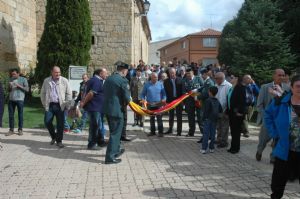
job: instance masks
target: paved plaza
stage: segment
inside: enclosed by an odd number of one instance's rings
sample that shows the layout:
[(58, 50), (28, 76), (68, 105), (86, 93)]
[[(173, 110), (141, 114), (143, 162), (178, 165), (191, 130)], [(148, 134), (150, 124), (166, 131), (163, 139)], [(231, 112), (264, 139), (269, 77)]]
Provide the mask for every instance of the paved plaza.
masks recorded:
[[(269, 162), (269, 148), (264, 154), (262, 162), (258, 162), (254, 159), (257, 142), (257, 129), (252, 128), (250, 139), (242, 138), (241, 153), (234, 155), (229, 153), (224, 149), (218, 149), (212, 154), (200, 154), (199, 145), (195, 142), (199, 139), (199, 135), (193, 138), (171, 136), (166, 136), (162, 138), (154, 137), (147, 137), (143, 130), (131, 128), (132, 117), (129, 117), (128, 132), (133, 141), (124, 144), (126, 151), (122, 157), (122, 163), (115, 165), (104, 165), (104, 158), (106, 149), (95, 151), (86, 150), (87, 138), (87, 131), (80, 135), (70, 133), (64, 135), (64, 143), (67, 147), (62, 149), (49, 145), (50, 139), (45, 129), (25, 129), (23, 136), (14, 135), (9, 137), (3, 136), (7, 129), (0, 129), (0, 140), (2, 147), (0, 151), (0, 198), (6, 199), (11, 198), (35, 198), (39, 199), (50, 198), (128, 198), (195, 198), (212, 199), (217, 198), (224, 199), (269, 198), (272, 167)], [(288, 183), (284, 198), (300, 198), (300, 187), (298, 182)]]

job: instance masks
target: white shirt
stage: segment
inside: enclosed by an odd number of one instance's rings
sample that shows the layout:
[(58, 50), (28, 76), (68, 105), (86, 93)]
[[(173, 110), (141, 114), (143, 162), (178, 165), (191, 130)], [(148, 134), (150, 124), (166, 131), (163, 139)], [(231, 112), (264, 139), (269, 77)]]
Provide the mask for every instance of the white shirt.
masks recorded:
[(217, 85), (218, 91), (218, 92), (216, 96), (216, 97), (219, 101), (223, 109), (224, 112), (227, 106), (227, 97), (229, 90), (232, 86), (232, 84), (225, 80), (224, 81), (221, 85)]

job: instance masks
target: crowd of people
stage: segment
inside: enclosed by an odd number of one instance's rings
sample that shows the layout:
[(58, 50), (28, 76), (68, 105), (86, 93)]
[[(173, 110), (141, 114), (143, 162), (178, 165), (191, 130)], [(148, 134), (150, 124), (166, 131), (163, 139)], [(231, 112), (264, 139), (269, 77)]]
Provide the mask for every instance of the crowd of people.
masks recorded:
[[(249, 73), (239, 76), (229, 74), (225, 66), (213, 65), (203, 66), (193, 63), (189, 65), (182, 65), (178, 63), (173, 63), (158, 65), (145, 65), (141, 59), (136, 67), (133, 63), (129, 66), (121, 61), (116, 63), (117, 71), (108, 76), (108, 71), (104, 68), (95, 70), (93, 75), (90, 79), (88, 74), (83, 74), (78, 96), (72, 94), (68, 80), (60, 75), (60, 67), (54, 66), (51, 71), (51, 76), (44, 80), (41, 90), (41, 99), (45, 112), (45, 125), (51, 137), (51, 145), (55, 144), (63, 149), (63, 132), (69, 131), (70, 127), (67, 123), (68, 110), (81, 110), (81, 118), (74, 119), (73, 132), (80, 133), (84, 128), (88, 117), (89, 120), (89, 132), (87, 149), (94, 150), (107, 146), (105, 164), (115, 164), (121, 162), (120, 156), (124, 153), (125, 149), (121, 147), (121, 141), (131, 141), (126, 137), (127, 114), (127, 104), (132, 101), (151, 110), (156, 110), (189, 92), (194, 93), (168, 113), (168, 126), (165, 132), (161, 115), (150, 116), (150, 132), (147, 136), (155, 136), (162, 137), (166, 134), (172, 134), (176, 132), (176, 136), (182, 136), (182, 123), (183, 111), (187, 112), (188, 122), (188, 128), (187, 137), (194, 137), (197, 125), (202, 136), (198, 142), (202, 144), (199, 149), (202, 154), (213, 153), (215, 149), (215, 143), (218, 148), (228, 148), (228, 152), (234, 154), (239, 153), (241, 145), (241, 134), (248, 139), (249, 135), (248, 123), (252, 117), (254, 110), (258, 111), (257, 122), (260, 126), (259, 141), (255, 157), (257, 161), (261, 161), (263, 151), (268, 143), (272, 140), (273, 151), (270, 155), (270, 162), (274, 164), (272, 180), (272, 198), (281, 198), (283, 194), (287, 180), (299, 178), (300, 168), (300, 75), (295, 75), (290, 81), (288, 76), (283, 69), (277, 68), (273, 73), (273, 80), (269, 83), (258, 86)], [(21, 77), (18, 70), (10, 70), (11, 79), (9, 85), (9, 131), (6, 136), (14, 134), (14, 111), (17, 106), (19, 122), (18, 134), (22, 136), (24, 96), (28, 89), (27, 79)], [(145, 120), (143, 116), (135, 113), (133, 126), (143, 127)], [(109, 141), (105, 140), (104, 115), (109, 127), (110, 136)], [(56, 117), (56, 128), (53, 124), (53, 117)], [(174, 129), (174, 119), (176, 115), (176, 131)], [(231, 135), (231, 143), (229, 144), (229, 131)]]

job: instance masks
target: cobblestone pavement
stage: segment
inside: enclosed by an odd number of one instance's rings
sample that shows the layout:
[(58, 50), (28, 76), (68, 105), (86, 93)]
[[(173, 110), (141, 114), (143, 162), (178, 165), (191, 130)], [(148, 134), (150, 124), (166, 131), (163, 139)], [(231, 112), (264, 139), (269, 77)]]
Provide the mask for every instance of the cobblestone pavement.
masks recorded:
[[(241, 153), (234, 155), (230, 154), (224, 149), (217, 149), (214, 153), (202, 155), (199, 151), (199, 147), (196, 142), (199, 136), (193, 138), (166, 136), (162, 138), (154, 137), (149, 138), (141, 131), (132, 129), (127, 133), (134, 141), (124, 144), (126, 151), (122, 157), (122, 162), (117, 165), (104, 165), (105, 149), (97, 151), (86, 151), (87, 138), (86, 131), (84, 135), (65, 134), (64, 141), (66, 148), (61, 149), (49, 145), (50, 139), (46, 130), (42, 129), (25, 129), (23, 136), (14, 135), (9, 137), (3, 136), (7, 129), (0, 129), (0, 143), (2, 147), (0, 151), (0, 199), (15, 198), (36, 198), (40, 199), (49, 198), (148, 198), (197, 198), (210, 199), (219, 198), (224, 199), (269, 198), (270, 190), (269, 186), (271, 178), (272, 167), (268, 162), (268, 151), (265, 152), (262, 162), (256, 162), (254, 157), (257, 140), (256, 132), (252, 129), (251, 138), (243, 139)], [(300, 185), (296, 182), (287, 184), (285, 198), (300, 198)]]

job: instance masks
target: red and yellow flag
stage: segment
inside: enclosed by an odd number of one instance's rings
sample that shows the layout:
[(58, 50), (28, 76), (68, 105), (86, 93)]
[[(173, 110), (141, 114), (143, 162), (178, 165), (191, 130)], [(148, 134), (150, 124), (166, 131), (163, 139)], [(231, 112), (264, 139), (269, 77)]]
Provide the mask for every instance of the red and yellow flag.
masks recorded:
[(130, 108), (137, 114), (144, 116), (150, 116), (159, 115), (169, 111), (169, 110), (173, 109), (181, 103), (187, 98), (190, 96), (194, 96), (195, 94), (196, 93), (188, 92), (190, 93), (186, 93), (177, 99), (156, 110), (149, 110), (146, 108), (140, 106), (132, 101), (130, 102), (129, 103)]

